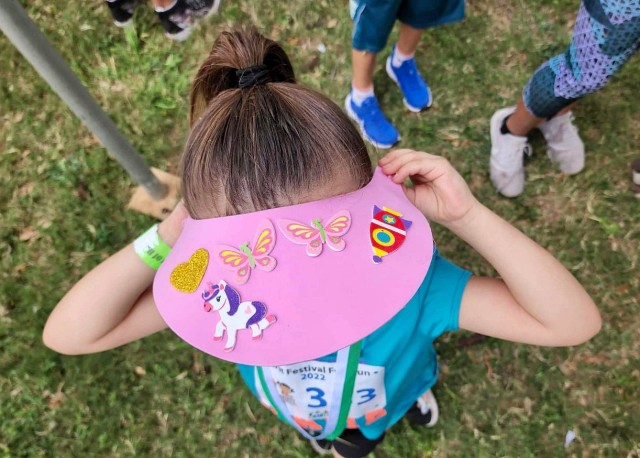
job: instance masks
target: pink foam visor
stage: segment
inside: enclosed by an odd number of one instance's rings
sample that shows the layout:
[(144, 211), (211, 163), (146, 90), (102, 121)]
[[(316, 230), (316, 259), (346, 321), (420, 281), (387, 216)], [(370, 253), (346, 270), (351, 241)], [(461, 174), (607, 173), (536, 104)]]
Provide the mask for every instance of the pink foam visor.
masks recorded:
[(375, 331), (402, 309), (416, 292), (427, 273), (433, 253), (433, 238), (428, 222), (406, 197), (401, 187), (376, 168), (372, 181), (365, 187), (352, 193), (323, 200), (240, 215), (199, 220), (187, 219), (180, 237), (155, 277), (153, 291), (158, 310), (170, 328), (185, 341), (206, 353), (231, 362), (263, 366), (284, 365), (318, 358), (350, 345)]

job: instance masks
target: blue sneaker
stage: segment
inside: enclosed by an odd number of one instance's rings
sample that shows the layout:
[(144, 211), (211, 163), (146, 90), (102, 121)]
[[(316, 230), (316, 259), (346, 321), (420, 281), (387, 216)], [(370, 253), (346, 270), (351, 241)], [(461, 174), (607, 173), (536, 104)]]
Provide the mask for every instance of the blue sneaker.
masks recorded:
[(408, 110), (415, 112), (419, 112), (432, 106), (432, 95), (430, 89), (418, 70), (414, 57), (404, 62), (398, 67), (392, 66), (392, 57), (396, 50), (394, 45), (391, 56), (387, 59), (386, 66), (386, 71), (389, 76), (400, 88), (404, 96), (403, 101)]
[(358, 106), (352, 100), (350, 93), (345, 100), (345, 109), (350, 118), (359, 124), (361, 130), (364, 138), (373, 145), (379, 148), (391, 148), (399, 139), (398, 131), (389, 121), (381, 110), (377, 100), (374, 96), (369, 97), (363, 101), (362, 105)]

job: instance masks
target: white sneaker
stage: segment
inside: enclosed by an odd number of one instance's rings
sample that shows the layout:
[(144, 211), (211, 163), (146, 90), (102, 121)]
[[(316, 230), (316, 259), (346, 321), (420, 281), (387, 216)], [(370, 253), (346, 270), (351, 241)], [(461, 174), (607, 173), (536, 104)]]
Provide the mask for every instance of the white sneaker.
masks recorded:
[(565, 174), (572, 175), (579, 173), (584, 168), (585, 162), (585, 151), (583, 142), (578, 134), (578, 130), (572, 123), (573, 117), (571, 112), (566, 113), (555, 117), (538, 126), (547, 142), (547, 154), (551, 161)]
[(425, 392), (416, 400), (416, 404), (404, 415), (412, 424), (430, 427), (434, 426), (437, 422), (439, 417), (439, 409), (437, 401), (430, 388), (429, 390)]
[(523, 192), (525, 180), (525, 175), (523, 163), (525, 154), (530, 155), (532, 151), (530, 146), (527, 141), (527, 137), (522, 137), (509, 134), (501, 134), (501, 127), (504, 119), (515, 111), (515, 107), (510, 107), (496, 111), (491, 118), (490, 127), (491, 140), (492, 144), (490, 163), (490, 177), (493, 184), (501, 194), (507, 197), (515, 197), (519, 195)]
[(423, 393), (420, 398), (417, 399), (417, 405), (422, 415), (427, 415), (425, 414), (430, 413), (430, 420), (426, 424), (427, 427), (431, 427), (435, 425), (439, 418), (439, 406), (433, 393), (430, 388), (427, 392)]

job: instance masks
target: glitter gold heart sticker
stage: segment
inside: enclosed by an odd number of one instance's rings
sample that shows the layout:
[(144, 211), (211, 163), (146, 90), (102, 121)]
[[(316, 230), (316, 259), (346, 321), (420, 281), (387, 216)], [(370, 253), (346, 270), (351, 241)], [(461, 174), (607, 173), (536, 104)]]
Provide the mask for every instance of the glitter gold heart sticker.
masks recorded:
[(177, 265), (170, 274), (170, 284), (178, 291), (186, 293), (193, 293), (198, 287), (203, 277), (208, 265), (209, 257), (208, 251), (202, 248), (195, 251), (188, 261)]

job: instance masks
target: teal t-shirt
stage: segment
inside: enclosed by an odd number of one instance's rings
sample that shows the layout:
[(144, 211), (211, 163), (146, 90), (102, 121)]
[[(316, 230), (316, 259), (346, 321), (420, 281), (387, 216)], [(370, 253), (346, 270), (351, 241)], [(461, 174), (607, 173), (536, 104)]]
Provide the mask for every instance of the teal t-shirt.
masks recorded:
[[(441, 257), (436, 250), (428, 272), (417, 292), (402, 310), (383, 326), (362, 340), (362, 350), (347, 427), (358, 427), (367, 438), (374, 439), (403, 417), (420, 395), (436, 383), (438, 375), (438, 362), (433, 343), (442, 333), (458, 329), (458, 319), (462, 294), (471, 274)], [(335, 358), (335, 354), (312, 361), (289, 366), (280, 366), (280, 373), (289, 375), (287, 380), (278, 380), (277, 385), (283, 390), (280, 394), (287, 405), (301, 416), (305, 416), (305, 406), (314, 407), (326, 402), (322, 396), (328, 367)], [(257, 386), (254, 366), (238, 365), (241, 376), (254, 394), (266, 405), (268, 404), (261, 388)], [(305, 418), (306, 427), (313, 429), (315, 421)], [(299, 389), (297, 383), (306, 383), (306, 389)], [(309, 388), (309, 383), (317, 383)]]

